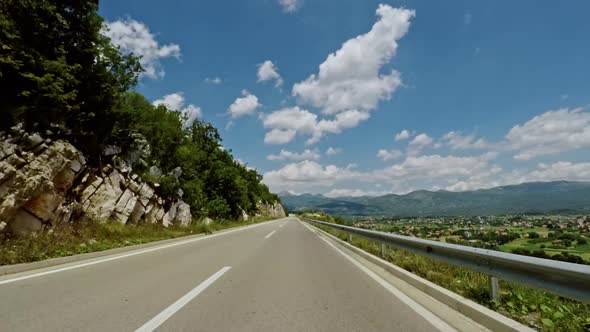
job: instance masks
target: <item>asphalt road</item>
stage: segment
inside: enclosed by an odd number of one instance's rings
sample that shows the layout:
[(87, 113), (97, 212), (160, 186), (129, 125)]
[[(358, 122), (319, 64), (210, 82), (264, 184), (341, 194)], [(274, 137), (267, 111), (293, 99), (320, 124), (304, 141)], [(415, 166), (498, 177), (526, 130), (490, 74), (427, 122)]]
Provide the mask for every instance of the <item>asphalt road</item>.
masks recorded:
[(442, 320), (401, 296), (396, 296), (373, 277), (295, 218), (287, 218), (239, 230), (208, 236), (171, 246), (159, 247), (13, 275), (0, 277), (0, 331), (297, 331), (453, 331)]

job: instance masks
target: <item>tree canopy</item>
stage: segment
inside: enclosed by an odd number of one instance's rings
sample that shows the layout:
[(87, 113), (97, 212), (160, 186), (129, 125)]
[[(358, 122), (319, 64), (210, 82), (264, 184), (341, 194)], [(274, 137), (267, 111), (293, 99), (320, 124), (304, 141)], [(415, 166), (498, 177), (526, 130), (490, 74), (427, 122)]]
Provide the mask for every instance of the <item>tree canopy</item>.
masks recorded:
[[(163, 195), (172, 197), (182, 190), (184, 199), (191, 207), (193, 215), (220, 218), (236, 218), (242, 211), (254, 212), (258, 201), (274, 202), (278, 200), (261, 181), (261, 175), (236, 161), (230, 153), (222, 148), (219, 132), (210, 124), (197, 120), (188, 125), (181, 114), (162, 106), (154, 106), (140, 94), (132, 91), (142, 70), (139, 59), (132, 54), (122, 54), (103, 33), (103, 18), (97, 13), (98, 1), (70, 0), (0, 0), (0, 83), (4, 96), (0, 105), (0, 129), (5, 129), (17, 123), (23, 123), (28, 130), (53, 133), (71, 142), (85, 153), (91, 163), (98, 165), (105, 146), (116, 145), (124, 152), (132, 149), (138, 135), (150, 143), (147, 159), (132, 166), (147, 178), (149, 166), (158, 166), (164, 175), (157, 177)], [(179, 178), (168, 175), (177, 166), (183, 170)]]

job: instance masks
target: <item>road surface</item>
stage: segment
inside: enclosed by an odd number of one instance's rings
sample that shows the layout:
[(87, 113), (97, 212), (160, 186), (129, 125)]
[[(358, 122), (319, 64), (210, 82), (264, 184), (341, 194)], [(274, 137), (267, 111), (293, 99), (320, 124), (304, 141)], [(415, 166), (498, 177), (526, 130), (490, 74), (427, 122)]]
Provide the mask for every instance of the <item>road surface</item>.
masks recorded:
[(286, 218), (249, 227), (158, 247), (7, 276), (0, 277), (0, 331), (275, 331), (454, 331), (453, 327), (403, 295), (398, 295), (343, 253), (296, 218)]

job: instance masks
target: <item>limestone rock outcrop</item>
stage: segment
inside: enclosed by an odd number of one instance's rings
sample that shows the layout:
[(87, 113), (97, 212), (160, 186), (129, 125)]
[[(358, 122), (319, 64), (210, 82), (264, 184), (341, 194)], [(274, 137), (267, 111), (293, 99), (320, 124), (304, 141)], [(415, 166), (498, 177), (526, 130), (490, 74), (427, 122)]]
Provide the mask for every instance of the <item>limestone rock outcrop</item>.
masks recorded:
[[(128, 168), (122, 169), (118, 166), (114, 167), (108, 164), (101, 169), (87, 167), (85, 158), (76, 148), (67, 142), (44, 139), (40, 134), (29, 134), (16, 125), (10, 133), (0, 132), (0, 218), (1, 232), (9, 232), (20, 235), (39, 231), (46, 227), (72, 222), (85, 218), (98, 222), (115, 221), (125, 224), (135, 224), (146, 222), (168, 226), (173, 225), (188, 226), (192, 220), (189, 205), (181, 200), (168, 202), (156, 195), (156, 191), (149, 183), (141, 182), (137, 174), (130, 174)], [(144, 153), (133, 157), (142, 158)]]

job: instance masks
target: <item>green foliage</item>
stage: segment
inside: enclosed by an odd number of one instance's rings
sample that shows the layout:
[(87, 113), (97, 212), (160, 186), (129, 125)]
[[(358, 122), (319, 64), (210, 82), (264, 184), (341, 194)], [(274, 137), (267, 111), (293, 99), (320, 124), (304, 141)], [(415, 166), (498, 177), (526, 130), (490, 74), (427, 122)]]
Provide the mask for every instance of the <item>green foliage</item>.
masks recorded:
[[(183, 198), (191, 207), (191, 211), (196, 217), (207, 216), (223, 219), (237, 218), (243, 210), (254, 214), (258, 202), (273, 202), (278, 200), (261, 181), (263, 176), (235, 161), (230, 152), (222, 149), (220, 136), (216, 128), (199, 120), (189, 124), (179, 112), (172, 111), (163, 106), (154, 106), (140, 94), (129, 91), (135, 84), (142, 69), (137, 58), (132, 55), (124, 55), (102, 34), (103, 20), (97, 13), (98, 1), (38, 0), (0, 0), (0, 83), (3, 88), (3, 98), (0, 107), (0, 131), (22, 121), (28, 130), (42, 131), (51, 130), (60, 138), (67, 139), (84, 152), (91, 164), (100, 165), (103, 148), (111, 144), (119, 146), (125, 154), (133, 149), (134, 138), (138, 135), (145, 137), (149, 144), (149, 157), (133, 167), (150, 180), (160, 184), (160, 194), (169, 198), (175, 197), (181, 188), (184, 194)], [(157, 177), (146, 176), (148, 166), (157, 165), (165, 175)], [(176, 167), (181, 167), (182, 175), (178, 179), (169, 173)]]
[(121, 54), (101, 32), (103, 20), (97, 13), (97, 2), (87, 1), (0, 0), (0, 84), (3, 88), (3, 101), (0, 106), (1, 126), (6, 127), (22, 121), (26, 128), (38, 130), (61, 128), (68, 139), (84, 150), (91, 159), (98, 156), (102, 147), (108, 141), (116, 119), (113, 115), (113, 110), (121, 95), (136, 83), (141, 68), (137, 58)]

